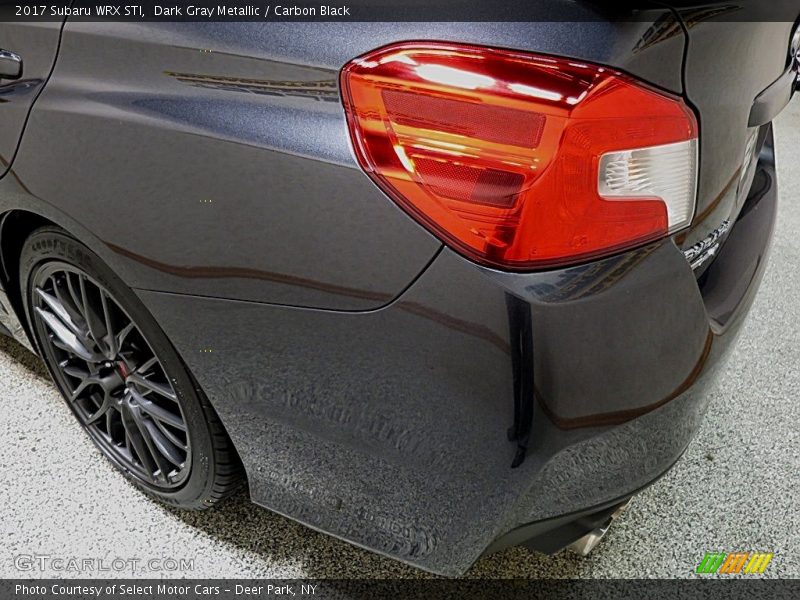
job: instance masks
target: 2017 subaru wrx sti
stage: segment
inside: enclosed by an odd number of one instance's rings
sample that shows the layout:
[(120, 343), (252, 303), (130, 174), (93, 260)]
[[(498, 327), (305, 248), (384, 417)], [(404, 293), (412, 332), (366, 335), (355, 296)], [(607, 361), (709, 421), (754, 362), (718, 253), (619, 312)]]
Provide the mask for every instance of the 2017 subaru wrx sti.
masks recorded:
[(730, 3), (673, 9), (655, 4), (628, 20), (605, 20), (592, 3), (543, 0), (536, 3), (552, 20), (526, 23), (229, 23), (0, 22), (0, 280), (3, 330), (41, 355), (78, 421), (112, 463), (147, 494), (178, 507), (205, 509), (247, 481), (253, 501), (316, 528), (437, 573), (460, 574), (484, 553), (520, 543), (543, 552), (592, 548), (618, 509), (677, 461), (703, 418), (707, 389), (741, 325), (762, 279), (778, 198), (771, 123), (797, 87), (799, 37), (795, 23), (726, 21)]

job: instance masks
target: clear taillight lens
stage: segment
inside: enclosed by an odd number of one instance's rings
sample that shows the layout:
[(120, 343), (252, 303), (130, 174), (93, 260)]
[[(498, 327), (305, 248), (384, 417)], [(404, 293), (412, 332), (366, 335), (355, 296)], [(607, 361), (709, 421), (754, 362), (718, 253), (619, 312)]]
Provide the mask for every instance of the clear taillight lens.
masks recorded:
[(617, 151), (605, 154), (600, 158), (598, 189), (600, 196), (607, 200), (625, 200), (650, 196), (661, 199), (667, 207), (668, 232), (673, 232), (688, 226), (694, 214), (697, 176), (697, 139), (683, 142), (624, 151)]
[(436, 43), (406, 43), (380, 49), (349, 63), (341, 73), (341, 87), (355, 152), (361, 166), (387, 194), (446, 243), (478, 262), (509, 269), (532, 269), (572, 263), (605, 255), (654, 240), (688, 225), (693, 215), (697, 172), (697, 125), (693, 113), (680, 98), (657, 91), (618, 72), (578, 61), (471, 46)]

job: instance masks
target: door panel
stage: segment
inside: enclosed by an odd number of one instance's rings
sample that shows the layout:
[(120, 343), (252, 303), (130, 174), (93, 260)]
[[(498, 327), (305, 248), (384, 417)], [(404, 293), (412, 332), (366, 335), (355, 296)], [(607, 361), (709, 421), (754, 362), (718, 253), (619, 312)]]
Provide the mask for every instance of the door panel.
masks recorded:
[(13, 158), (29, 112), (35, 99), (47, 80), (56, 57), (61, 26), (61, 22), (0, 22), (0, 49), (18, 54), (22, 60), (22, 72), (20, 77), (16, 79), (0, 78), (0, 177), (5, 175)]

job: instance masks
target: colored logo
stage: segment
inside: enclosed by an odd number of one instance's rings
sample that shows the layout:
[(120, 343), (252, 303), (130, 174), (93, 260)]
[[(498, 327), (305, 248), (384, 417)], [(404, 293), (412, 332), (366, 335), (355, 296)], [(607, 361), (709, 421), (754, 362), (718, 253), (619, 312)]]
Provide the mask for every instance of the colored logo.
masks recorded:
[(718, 552), (720, 553), (706, 553), (703, 559), (697, 567), (696, 572), (700, 574), (708, 574), (712, 573), (727, 574), (758, 574), (763, 573), (773, 557), (773, 553), (744, 552), (732, 553)]

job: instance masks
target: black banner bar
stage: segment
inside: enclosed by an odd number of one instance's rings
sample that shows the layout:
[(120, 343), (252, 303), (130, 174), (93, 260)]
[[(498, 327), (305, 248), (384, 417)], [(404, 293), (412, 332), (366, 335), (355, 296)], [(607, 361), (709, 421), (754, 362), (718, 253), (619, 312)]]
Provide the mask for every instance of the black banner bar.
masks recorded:
[(800, 15), (800, 0), (746, 0), (714, 1), (678, 0), (662, 3), (650, 0), (337, 0), (34, 0), (0, 0), (0, 21), (58, 21), (62, 20), (139, 22), (156, 21), (207, 22), (401, 22), (503, 22), (652, 21), (654, 14), (666, 12), (665, 4), (677, 7), (687, 22), (706, 20), (723, 21), (796, 21)]
[(568, 600), (582, 598), (623, 600), (649, 598), (688, 599), (787, 599), (800, 597), (800, 580), (767, 580), (742, 577), (734, 579), (709, 579), (699, 576), (692, 580), (447, 580), (438, 579), (418, 580), (168, 580), (55, 580), (0, 580), (0, 597), (4, 600), (236, 600), (252, 600), (264, 598), (304, 598), (370, 600), (394, 599), (493, 598), (508, 600)]

